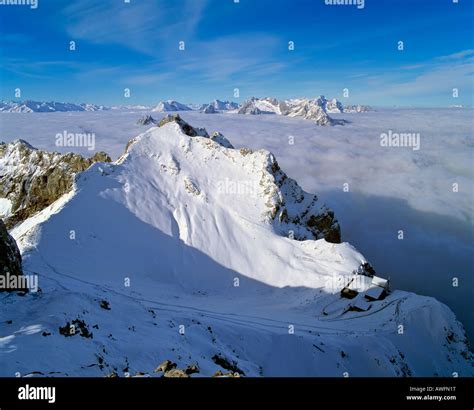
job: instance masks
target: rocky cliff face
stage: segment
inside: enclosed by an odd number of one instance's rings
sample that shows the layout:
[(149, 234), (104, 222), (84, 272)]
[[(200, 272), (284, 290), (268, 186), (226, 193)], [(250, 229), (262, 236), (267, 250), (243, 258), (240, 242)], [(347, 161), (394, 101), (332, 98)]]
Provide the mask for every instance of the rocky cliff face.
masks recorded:
[(111, 162), (110, 156), (100, 151), (90, 158), (85, 158), (78, 154), (71, 153), (61, 154), (54, 152), (46, 152), (35, 148), (23, 140), (18, 140), (7, 144), (0, 143), (0, 198), (4, 198), (10, 202), (8, 215), (3, 215), (5, 224), (9, 229), (51, 204), (64, 194), (72, 189), (75, 174), (84, 171), (96, 162)]
[[(179, 114), (165, 116), (159, 123), (158, 128), (170, 123), (176, 123), (183, 133), (191, 137), (203, 137), (208, 138), (223, 147), (232, 149), (226, 156), (235, 163), (234, 155), (240, 158), (244, 157), (245, 166), (259, 164), (259, 171), (261, 176), (258, 183), (266, 209), (263, 213), (263, 217), (266, 221), (274, 226), (276, 232), (296, 240), (319, 239), (323, 238), (332, 243), (341, 243), (341, 233), (339, 224), (332, 211), (319, 201), (317, 196), (305, 193), (295, 180), (288, 177), (280, 168), (274, 155), (264, 150), (255, 151), (245, 148), (236, 150), (224, 135), (215, 131), (210, 137), (206, 129), (193, 127), (183, 120)], [(138, 139), (132, 139), (127, 146), (126, 154), (130, 147)]]
[[(5, 279), (7, 275), (14, 276), (18, 276), (22, 275), (22, 260), (20, 252), (14, 239), (9, 234), (3, 221), (0, 218), (0, 278)], [(5, 286), (0, 286), (0, 292), (4, 291), (15, 290)], [(0, 284), (5, 285), (1, 279)]]

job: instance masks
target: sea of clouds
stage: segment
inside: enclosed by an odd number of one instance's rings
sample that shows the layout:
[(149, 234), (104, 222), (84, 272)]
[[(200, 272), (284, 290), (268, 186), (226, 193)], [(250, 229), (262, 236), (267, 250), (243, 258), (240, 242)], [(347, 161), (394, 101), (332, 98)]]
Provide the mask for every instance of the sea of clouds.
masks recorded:
[[(307, 191), (316, 193), (334, 210), (341, 224), (343, 239), (357, 247), (374, 266), (381, 276), (390, 277), (394, 287), (436, 297), (451, 307), (467, 329), (470, 339), (474, 340), (474, 315), (471, 304), (474, 286), (474, 234), (473, 228), (474, 178), (474, 109), (379, 109), (374, 112), (356, 114), (344, 113), (331, 116), (348, 120), (345, 126), (319, 127), (308, 120), (271, 115), (204, 114), (197, 112), (181, 112), (181, 116), (192, 125), (207, 128), (208, 132), (220, 131), (237, 147), (265, 148), (275, 154), (283, 170)], [(121, 154), (128, 140), (148, 128), (135, 123), (147, 111), (105, 111), (94, 112), (0, 114), (0, 140), (7, 142), (21, 137), (38, 148), (66, 152), (72, 150), (90, 157), (91, 153), (88, 146), (68, 147), (56, 146), (57, 133), (93, 133), (95, 137), (95, 149), (106, 151), (115, 159)], [(419, 133), (419, 150), (412, 147), (382, 146), (381, 137), (389, 133)], [(458, 287), (452, 287), (453, 278), (458, 278)], [(152, 113), (158, 121), (164, 114)], [(399, 230), (403, 230), (403, 240), (399, 239)]]

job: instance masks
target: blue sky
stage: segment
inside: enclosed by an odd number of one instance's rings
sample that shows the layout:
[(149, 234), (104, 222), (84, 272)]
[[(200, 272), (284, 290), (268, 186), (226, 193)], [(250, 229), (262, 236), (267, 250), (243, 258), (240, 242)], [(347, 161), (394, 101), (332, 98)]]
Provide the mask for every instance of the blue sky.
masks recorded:
[[(345, 103), (363, 103), (381, 106), (445, 106), (453, 104), (473, 105), (474, 41), (474, 0), (461, 0), (456, 4), (451, 0), (365, 0), (365, 7), (324, 5), (325, 0), (242, 0), (236, 5), (233, 0), (132, 0), (128, 3), (122, 0), (38, 0), (38, 8), (32, 9), (28, 6), (0, 6), (0, 99), (13, 100), (16, 87), (22, 90), (22, 99), (50, 100), (107, 104), (154, 104), (163, 99), (175, 99), (182, 102), (206, 102), (215, 98), (241, 101), (250, 96), (274, 96), (280, 98), (324, 95), (341, 99)], [(76, 51), (69, 51), (69, 41), (76, 41)], [(452, 98), (452, 88), (459, 88), (459, 98)], [(130, 88), (131, 98), (124, 98), (124, 88)], [(343, 88), (349, 89), (350, 99), (343, 98)], [(404, 41), (404, 51), (397, 50), (398, 41)], [(234, 98), (234, 88), (240, 89), (240, 99)], [(179, 41), (185, 41), (185, 51), (179, 50)], [(288, 50), (288, 41), (293, 41), (295, 50)]]

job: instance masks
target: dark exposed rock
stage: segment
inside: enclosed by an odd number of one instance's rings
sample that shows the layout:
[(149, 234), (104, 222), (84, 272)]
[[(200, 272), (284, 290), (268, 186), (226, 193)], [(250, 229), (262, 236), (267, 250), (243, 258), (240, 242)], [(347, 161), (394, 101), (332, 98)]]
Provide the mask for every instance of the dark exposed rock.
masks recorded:
[(105, 300), (101, 300), (100, 303), (100, 307), (103, 309), (107, 310), (111, 310), (109, 302)]
[(145, 115), (145, 116), (141, 118), (137, 121), (137, 125), (144, 125), (157, 124), (157, 121), (150, 115)]
[[(22, 275), (22, 260), (20, 252), (14, 239), (9, 234), (3, 221), (0, 218), (0, 276), (7, 282), (7, 277), (13, 276), (17, 277)], [(3, 291), (26, 290), (22, 288), (19, 289), (7, 286), (0, 288), (0, 292)]]
[(87, 325), (83, 320), (79, 319), (74, 319), (71, 323), (67, 322), (65, 326), (59, 328), (59, 333), (66, 337), (70, 337), (74, 336), (78, 334), (82, 337), (87, 338), (93, 338), (93, 334), (89, 331)]
[(269, 153), (266, 156), (266, 164), (265, 171), (262, 175), (260, 186), (264, 189), (264, 194), (267, 199), (266, 205), (269, 209), (268, 216), (271, 220), (276, 221), (283, 234), (292, 230), (292, 238), (297, 240), (322, 239), (332, 243), (341, 243), (341, 237), (340, 226), (334, 215), (334, 212), (321, 203), (316, 195), (306, 194), (297, 183), (296, 181), (288, 177), (280, 168), (273, 154)]
[(185, 373), (188, 375), (196, 373), (199, 373), (200, 371), (199, 367), (195, 364), (191, 364), (193, 365), (188, 365), (186, 369), (185, 368)]
[(242, 370), (238, 368), (237, 364), (235, 361), (231, 361), (219, 354), (217, 354), (212, 357), (213, 362), (226, 370), (228, 370), (234, 373), (245, 374)]
[(357, 274), (373, 277), (376, 273), (375, 269), (367, 262), (366, 262), (362, 264), (358, 267)]
[(158, 127), (161, 127), (168, 123), (174, 122), (178, 124), (183, 132), (185, 134), (191, 137), (195, 137), (200, 136), (210, 138), (206, 130), (202, 128), (195, 128), (190, 125), (179, 116), (179, 114), (174, 114), (172, 115), (167, 115), (158, 123)]
[(330, 210), (325, 212), (317, 215), (311, 215), (306, 222), (308, 227), (314, 232), (316, 236), (320, 233), (322, 233), (322, 235), (328, 242), (335, 243), (341, 243), (341, 236), (340, 227), (337, 221), (334, 217), (334, 212)]

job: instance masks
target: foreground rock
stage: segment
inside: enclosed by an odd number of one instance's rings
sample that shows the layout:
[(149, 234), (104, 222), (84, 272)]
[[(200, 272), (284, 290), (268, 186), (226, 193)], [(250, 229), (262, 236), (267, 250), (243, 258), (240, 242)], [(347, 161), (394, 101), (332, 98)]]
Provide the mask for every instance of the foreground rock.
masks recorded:
[[(22, 260), (20, 252), (14, 239), (9, 234), (3, 221), (0, 218), (0, 279), (1, 277), (0, 284), (5, 280), (6, 284), (8, 276), (12, 276), (19, 277), (22, 273)], [(18, 290), (3, 286), (0, 286), (0, 292), (5, 291)]]
[(89, 159), (74, 153), (60, 154), (56, 152), (47, 152), (35, 148), (25, 141), (17, 140), (8, 144), (0, 143), (0, 197), (10, 201), (10, 209), (7, 215), (3, 215), (5, 225), (9, 229), (50, 205), (63, 195), (72, 189), (75, 174), (84, 171), (96, 162), (111, 162), (110, 156), (103, 152), (98, 152)]

